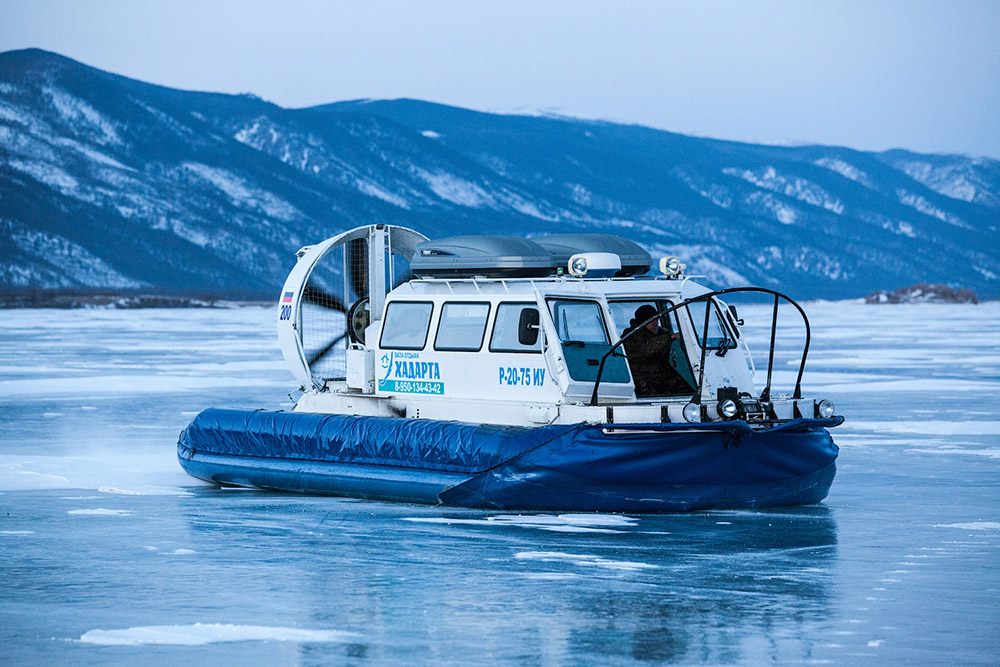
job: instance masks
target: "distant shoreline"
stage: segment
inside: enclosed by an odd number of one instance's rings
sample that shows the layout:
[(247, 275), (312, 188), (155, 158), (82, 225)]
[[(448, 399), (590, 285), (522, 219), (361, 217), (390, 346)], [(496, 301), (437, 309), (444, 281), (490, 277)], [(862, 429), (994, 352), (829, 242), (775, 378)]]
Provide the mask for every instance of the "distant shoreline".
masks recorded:
[(227, 308), (245, 306), (270, 306), (276, 304), (276, 299), (261, 294), (243, 295), (222, 294), (218, 295), (191, 295), (140, 293), (88, 292), (51, 290), (31, 290), (26, 291), (0, 292), (0, 309), (39, 309), (43, 308), (58, 309), (77, 309), (98, 308), (121, 309), (176, 308)]
[[(49, 290), (26, 290), (22, 291), (0, 291), (0, 310), (23, 309), (104, 309), (131, 310), (161, 308), (215, 309), (241, 307), (268, 307), (276, 305), (277, 299), (268, 294), (169, 294), (98, 291)], [(964, 304), (987, 303), (994, 300), (978, 301), (973, 294), (971, 298), (956, 299), (953, 294), (942, 295), (932, 290), (923, 291), (922, 297), (914, 298), (906, 292), (917, 287), (927, 288), (932, 286), (920, 285), (891, 293), (877, 292), (867, 297), (857, 297), (839, 300), (821, 299), (805, 300), (801, 303), (820, 302), (845, 302), (866, 303), (870, 305), (903, 305), (908, 303), (953, 304)], [(878, 297), (889, 294), (891, 298)]]

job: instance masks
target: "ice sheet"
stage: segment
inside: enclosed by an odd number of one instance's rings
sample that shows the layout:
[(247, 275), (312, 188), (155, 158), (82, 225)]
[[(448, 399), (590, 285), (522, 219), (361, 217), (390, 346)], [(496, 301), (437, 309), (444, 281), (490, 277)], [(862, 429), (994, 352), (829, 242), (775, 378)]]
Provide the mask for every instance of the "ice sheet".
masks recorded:
[[(6, 311), (0, 325), (0, 500), (0, 664), (425, 664), (447, 662), (506, 664), (730, 664), (991, 663), (1000, 651), (1000, 513), (1000, 306), (877, 307), (854, 303), (807, 303), (814, 337), (803, 385), (806, 396), (831, 396), (848, 421), (831, 433), (841, 448), (836, 479), (826, 502), (803, 508), (641, 516), (487, 512), (215, 488), (187, 477), (176, 464), (176, 437), (192, 416), (207, 406), (286, 408), (293, 383), (274, 342), (274, 309), (178, 311)], [(790, 394), (801, 331), (781, 335), (773, 389)], [(766, 348), (768, 308), (738, 306), (756, 353)]]

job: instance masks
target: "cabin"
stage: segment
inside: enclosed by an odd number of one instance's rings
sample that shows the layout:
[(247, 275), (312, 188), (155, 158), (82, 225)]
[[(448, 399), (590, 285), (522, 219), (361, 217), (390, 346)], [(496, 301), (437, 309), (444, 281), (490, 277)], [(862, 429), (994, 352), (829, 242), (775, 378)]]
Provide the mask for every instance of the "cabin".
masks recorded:
[[(431, 241), (410, 229), (377, 225), (356, 229), (299, 252), (299, 260), (282, 290), (277, 326), (282, 352), (303, 392), (295, 411), (534, 426), (557, 423), (625, 424), (717, 421), (735, 418), (770, 423), (816, 413), (816, 404), (797, 395), (781, 401), (770, 396), (770, 361), (766, 389), (758, 386), (753, 360), (742, 336), (736, 311), (688, 276), (677, 258), (664, 258), (653, 275), (651, 255), (632, 241), (604, 234), (557, 235), (532, 239), (504, 236), (465, 236)], [(674, 378), (669, 389), (653, 394), (637, 393), (636, 358), (629, 359), (630, 342), (621, 340), (637, 327), (636, 312), (644, 306), (671, 342), (656, 363)]]

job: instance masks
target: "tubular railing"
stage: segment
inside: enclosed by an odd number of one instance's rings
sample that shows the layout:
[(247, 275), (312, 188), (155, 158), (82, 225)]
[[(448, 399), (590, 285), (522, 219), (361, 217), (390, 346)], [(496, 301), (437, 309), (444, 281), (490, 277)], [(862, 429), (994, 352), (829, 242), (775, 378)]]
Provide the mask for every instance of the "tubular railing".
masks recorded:
[[(810, 344), (811, 336), (809, 321), (803, 309), (793, 299), (779, 292), (765, 288), (755, 287), (738, 287), (709, 292), (665, 308), (634, 327), (605, 353), (601, 358), (590, 404), (592, 406), (598, 406), (598, 391), (606, 360), (633, 335), (648, 323), (692, 303), (709, 300), (720, 295), (748, 292), (756, 292), (774, 295), (766, 387), (761, 392), (759, 400), (763, 402), (770, 402), (771, 385), (777, 322), (778, 304), (782, 298), (796, 308), (803, 320), (805, 327), (805, 342), (792, 399), (801, 399), (801, 381)], [(704, 326), (701, 337), (702, 341), (698, 385), (691, 400), (692, 403), (700, 404), (704, 382), (706, 353), (709, 348), (708, 341), (708, 332), (711, 310), (710, 303), (706, 303)]]

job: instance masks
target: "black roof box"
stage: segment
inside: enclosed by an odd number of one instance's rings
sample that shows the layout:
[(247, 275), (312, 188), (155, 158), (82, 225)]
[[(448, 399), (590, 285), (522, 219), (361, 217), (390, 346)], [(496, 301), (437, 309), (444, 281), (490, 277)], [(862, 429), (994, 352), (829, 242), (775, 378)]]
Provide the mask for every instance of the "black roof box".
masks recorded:
[(539, 277), (551, 275), (554, 271), (553, 257), (548, 250), (529, 240), (520, 237), (493, 235), (470, 235), (431, 240), (417, 244), (410, 267), (414, 274), (423, 277), (439, 278), (481, 276), (491, 278)]
[(628, 276), (646, 274), (652, 266), (652, 259), (649, 253), (635, 242), (618, 236), (607, 234), (582, 234), (561, 234), (536, 237), (531, 240), (551, 252), (555, 266), (566, 269), (570, 257), (575, 254), (589, 252), (607, 252), (619, 255), (622, 268), (615, 276)]

